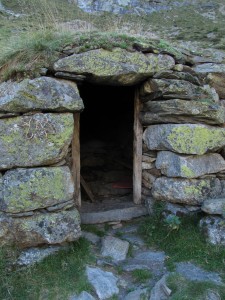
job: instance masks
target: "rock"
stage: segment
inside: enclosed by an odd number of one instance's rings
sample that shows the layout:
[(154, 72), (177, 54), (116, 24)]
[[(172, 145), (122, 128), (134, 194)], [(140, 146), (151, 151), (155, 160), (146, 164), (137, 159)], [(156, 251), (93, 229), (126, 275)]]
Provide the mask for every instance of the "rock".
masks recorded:
[(207, 289), (205, 297), (203, 300), (222, 300), (220, 296), (217, 291), (211, 290), (212, 289)]
[(27, 167), (47, 165), (56, 163), (62, 160), (66, 155), (72, 139), (73, 129), (73, 115), (69, 113), (57, 114), (50, 113), (46, 114), (38, 113), (30, 116), (19, 117), (0, 120), (0, 146), (1, 150), (0, 165), (0, 169), (8, 169), (18, 167)]
[[(200, 207), (198, 207), (194, 206), (195, 210), (193, 211), (189, 209), (191, 208), (185, 207), (185, 206), (172, 203), (166, 203), (164, 209), (164, 213), (163, 211), (164, 216), (168, 216), (166, 215), (170, 214), (178, 216), (182, 216), (189, 215), (193, 213), (200, 212)], [(195, 211), (196, 209), (197, 207), (197, 211)]]
[(102, 243), (101, 254), (103, 257), (111, 257), (114, 261), (118, 261), (125, 260), (129, 249), (129, 243), (127, 242), (112, 236), (107, 236), (102, 239)]
[(202, 203), (201, 209), (205, 212), (209, 214), (221, 215), (225, 215), (225, 198), (217, 198), (215, 199), (208, 199), (204, 200), (203, 205)]
[(192, 69), (197, 73), (203, 74), (214, 73), (225, 73), (225, 64), (206, 63), (202, 64), (199, 64)]
[(143, 105), (143, 110), (141, 113), (141, 122), (145, 125), (164, 123), (203, 123), (211, 125), (220, 125), (225, 123), (225, 108), (218, 104), (208, 101), (195, 101), (189, 100), (189, 101), (177, 99), (172, 99), (165, 101), (149, 101)]
[(60, 244), (64, 242), (69, 242), (77, 240), (81, 236), (80, 221), (78, 210), (74, 209), (69, 211), (63, 211), (56, 213), (39, 213), (34, 215), (30, 217), (22, 218), (12, 218), (4, 216), (0, 218), (0, 225), (5, 231), (0, 238), (0, 244), (13, 244), (21, 248), (35, 247), (40, 245), (49, 244)]
[(145, 243), (143, 239), (139, 236), (134, 234), (128, 233), (126, 234), (125, 234), (122, 236), (124, 240), (126, 240), (130, 243), (137, 246), (141, 247), (145, 246)]
[(214, 245), (224, 245), (225, 247), (225, 222), (224, 218), (212, 216), (208, 216), (200, 220), (200, 227), (205, 235), (208, 242)]
[(201, 101), (199, 100), (215, 102), (211, 89), (208, 87), (201, 87), (193, 84), (184, 80), (166, 79), (150, 79), (144, 83), (141, 87), (140, 92), (140, 96), (143, 101), (152, 100), (159, 98), (168, 99), (179, 99), (190, 100)]
[(159, 151), (157, 157), (156, 164), (156, 168), (160, 169), (161, 173), (169, 177), (197, 178), (203, 175), (220, 172), (220, 171), (225, 170), (225, 161), (220, 154), (216, 154), (216, 153), (199, 156), (194, 155), (184, 156), (179, 155), (172, 152), (166, 151)]
[(174, 203), (178, 203), (190, 205), (198, 205), (202, 204), (205, 199), (218, 196), (221, 192), (221, 185), (219, 179), (214, 178), (210, 179), (184, 179), (174, 178), (160, 177), (162, 178), (157, 178), (153, 185), (152, 192), (154, 199), (166, 201)]
[(86, 239), (91, 243), (95, 245), (97, 245), (100, 241), (100, 237), (95, 234), (90, 232), (82, 231), (82, 237), (84, 237)]
[(63, 249), (66, 249), (61, 246), (50, 246), (47, 248), (32, 248), (23, 250), (20, 254), (16, 262), (16, 265), (23, 266), (27, 266), (32, 265), (43, 260), (45, 258)]
[(88, 279), (88, 280), (93, 287), (100, 300), (108, 299), (114, 295), (117, 295), (119, 292), (117, 285), (118, 278), (115, 276), (110, 272), (102, 271), (101, 269), (97, 268), (88, 267), (86, 268), (86, 272)]
[(85, 291), (84, 291), (78, 296), (73, 296), (68, 299), (71, 300), (96, 300), (96, 298), (95, 298), (90, 294)]
[(169, 299), (169, 297), (172, 291), (167, 287), (166, 280), (168, 276), (168, 274), (165, 274), (155, 285), (151, 291), (151, 294), (149, 300), (165, 300)]
[(47, 207), (46, 210), (49, 212), (54, 212), (62, 210), (66, 210), (72, 208), (74, 205), (74, 199), (58, 204), (55, 204), (57, 205)]
[(72, 177), (69, 168), (65, 166), (65, 167), (42, 168), (28, 169), (18, 169), (7, 171), (3, 178), (3, 196), (0, 202), (0, 210), (6, 212), (13, 213), (17, 213), (35, 210), (37, 209), (44, 208), (58, 204), (71, 200), (73, 198), (74, 188)]
[(150, 270), (153, 275), (157, 277), (162, 275), (163, 274), (165, 270), (163, 269), (165, 268), (164, 264), (165, 262), (166, 256), (164, 252), (160, 252), (148, 250), (149, 251), (145, 251), (137, 252), (134, 257), (127, 260), (122, 266), (123, 270), (129, 272), (130, 272), (137, 269), (145, 269)]
[(155, 166), (155, 164), (153, 163), (142, 162), (142, 170), (149, 170), (154, 168)]
[(82, 111), (84, 107), (82, 99), (80, 97), (78, 89), (75, 83), (67, 81), (54, 79), (49, 77), (42, 77), (31, 80), (25, 80), (20, 83), (13, 83), (9, 81), (0, 85), (0, 112), (11, 112), (20, 113), (40, 110), (41, 111), (72, 112), (77, 112)]
[(216, 151), (225, 146), (225, 128), (217, 128), (200, 124), (199, 125), (191, 124), (162, 124), (160, 125), (154, 125), (150, 126), (145, 130), (143, 135), (143, 139), (145, 143), (150, 150), (170, 150), (174, 152), (185, 154), (196, 154), (201, 155), (210, 152)]
[(139, 288), (129, 293), (125, 296), (124, 300), (137, 300), (148, 299), (149, 295), (149, 293), (148, 289), (143, 289)]
[(87, 76), (87, 80), (96, 83), (109, 83), (115, 85), (133, 85), (138, 83), (160, 71), (171, 69), (175, 64), (174, 59), (167, 55), (143, 54), (139, 52), (131, 52), (118, 48), (114, 48), (111, 52), (103, 49), (92, 50), (87, 52), (72, 55), (68, 57), (61, 59), (54, 64), (54, 70), (57, 72), (68, 72)]
[(183, 276), (185, 278), (192, 281), (207, 282), (209, 281), (218, 285), (222, 284), (222, 280), (220, 276), (217, 273), (213, 272), (208, 272), (201, 268), (196, 266), (193, 264), (189, 262), (179, 262), (181, 263), (176, 263), (176, 272)]
[(220, 98), (225, 98), (225, 86), (224, 88), (225, 82), (225, 73), (209, 73), (206, 78), (208, 84), (214, 88), (218, 94)]
[[(184, 67), (183, 65), (176, 65), (174, 66), (180, 70), (180, 71), (175, 72), (171, 70), (164, 71), (157, 73), (152, 77), (155, 79), (167, 79), (180, 80), (184, 80), (194, 84), (200, 86), (201, 84), (197, 76), (193, 76), (193, 75), (187, 72), (182, 72)], [(180, 66), (182, 67), (177, 67)]]

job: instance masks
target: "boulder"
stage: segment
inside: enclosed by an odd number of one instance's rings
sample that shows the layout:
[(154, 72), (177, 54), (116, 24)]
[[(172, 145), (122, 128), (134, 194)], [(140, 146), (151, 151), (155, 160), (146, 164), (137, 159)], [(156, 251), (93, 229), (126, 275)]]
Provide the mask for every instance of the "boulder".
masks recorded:
[(38, 113), (33, 115), (19, 117), (0, 120), (0, 147), (1, 151), (0, 164), (0, 169), (8, 169), (18, 167), (27, 167), (47, 165), (56, 163), (62, 160), (66, 155), (72, 139), (73, 129), (73, 115), (69, 113), (58, 114), (48, 113), (46, 114)]
[(11, 81), (0, 84), (0, 112), (7, 112), (22, 113), (30, 111), (41, 111), (72, 112), (76, 112), (80, 111), (84, 108), (82, 98), (81, 100), (77, 86), (74, 82), (65, 81), (63, 80), (58, 80), (53, 78), (47, 77), (42, 77), (31, 80), (25, 80), (20, 83), (12, 82)]
[(211, 101), (195, 101), (189, 100), (189, 101), (178, 99), (172, 99), (165, 101), (149, 101), (143, 105), (143, 110), (141, 113), (141, 122), (145, 125), (164, 123), (203, 123), (211, 125), (221, 125), (225, 123), (225, 108), (222, 106)]
[(0, 201), (0, 210), (9, 213), (19, 213), (48, 207), (68, 201), (73, 199), (74, 187), (70, 171), (68, 167), (50, 167), (48, 168), (22, 169), (9, 170), (3, 177), (3, 196)]
[(101, 254), (103, 257), (111, 257), (114, 261), (118, 261), (125, 260), (129, 249), (129, 243), (127, 242), (112, 236), (106, 236), (106, 237), (102, 239), (102, 243)]
[(0, 236), (0, 244), (13, 244), (21, 248), (35, 247), (40, 245), (47, 244), (60, 244), (65, 242), (69, 242), (77, 240), (81, 235), (80, 223), (80, 219), (78, 211), (75, 208), (71, 210), (54, 213), (37, 213), (32, 216), (28, 217), (14, 218), (4, 215), (0, 216), (0, 228), (5, 228), (5, 233)]
[(145, 54), (138, 52), (129, 52), (123, 49), (118, 48), (114, 48), (111, 52), (103, 49), (92, 50), (87, 52), (72, 55), (61, 59), (54, 64), (54, 70), (57, 72), (68, 72), (87, 76), (87, 80), (96, 83), (115, 85), (133, 85), (138, 83), (160, 71), (172, 69), (175, 64), (174, 60), (171, 56), (165, 55)]
[(200, 227), (208, 242), (214, 245), (221, 245), (225, 246), (225, 219), (220, 217), (212, 216), (207, 216), (200, 220)]
[(216, 151), (225, 146), (225, 128), (218, 128), (200, 124), (162, 124), (160, 125), (153, 125), (148, 127), (145, 131), (143, 135), (143, 139), (145, 143), (150, 150), (170, 150), (178, 153), (185, 154), (196, 154), (201, 155), (210, 152)]
[(169, 177), (173, 177), (194, 178), (199, 177), (203, 175), (215, 173), (225, 170), (225, 161), (221, 155), (215, 153), (211, 154), (207, 154), (200, 156), (196, 155), (182, 156), (172, 152), (168, 151), (159, 151), (157, 157), (156, 164), (156, 168), (160, 169), (161, 173)]
[(214, 199), (206, 199), (203, 203), (201, 207), (201, 209), (205, 212), (209, 214), (218, 215), (224, 215), (225, 217), (225, 198), (216, 198)]
[(216, 73), (225, 73), (225, 64), (209, 63), (205, 63), (203, 64), (199, 64), (192, 69), (197, 73), (201, 74)]
[(219, 179), (214, 178), (210, 179), (184, 179), (174, 178), (160, 177), (162, 178), (157, 178), (153, 185), (152, 192), (154, 199), (166, 201), (174, 203), (178, 203), (190, 205), (198, 205), (202, 204), (205, 199), (218, 196), (221, 192), (221, 185)]
[(220, 97), (220, 98), (224, 99), (225, 97), (225, 72), (223, 73), (209, 73), (206, 78), (208, 84), (214, 88)]
[(143, 101), (152, 100), (159, 98), (168, 99), (176, 99), (193, 100), (198, 101), (202, 100), (207, 101), (211, 101), (213, 102), (218, 101), (218, 94), (215, 99), (215, 91), (207, 86), (201, 87), (184, 80), (166, 79), (149, 79), (142, 85), (140, 91), (140, 96)]

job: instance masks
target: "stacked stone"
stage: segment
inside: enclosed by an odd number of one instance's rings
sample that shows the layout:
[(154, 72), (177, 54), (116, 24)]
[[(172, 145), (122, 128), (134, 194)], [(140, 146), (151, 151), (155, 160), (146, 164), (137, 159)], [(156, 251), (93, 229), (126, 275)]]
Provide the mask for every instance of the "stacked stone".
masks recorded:
[(76, 84), (46, 77), (42, 77), (32, 80), (25, 80), (20, 83), (7, 82), (0, 85), (0, 152), (0, 168), (1, 172), (0, 179), (0, 244), (13, 244), (23, 248), (45, 244), (58, 244), (69, 241), (74, 241), (81, 236), (79, 213), (74, 206), (74, 186), (70, 170), (64, 163), (72, 138), (74, 125), (73, 113), (83, 110), (83, 103), (79, 95)]
[[(225, 122), (225, 110), (219, 99), (219, 95), (213, 87), (205, 83), (202, 78), (198, 76), (197, 72), (186, 66), (176, 65), (173, 70), (160, 72), (154, 75), (152, 79), (147, 80), (140, 88), (140, 93), (143, 104), (141, 115), (142, 124), (147, 127), (144, 132), (143, 138), (144, 144), (143, 165), (147, 156), (151, 156), (154, 150), (156, 158), (155, 163), (147, 170), (143, 170), (143, 194), (151, 196), (156, 200), (164, 201), (185, 206), (189, 211), (193, 211), (193, 207), (200, 208), (208, 213), (215, 214), (215, 209), (211, 210), (204, 209), (207, 205), (205, 201), (213, 202), (212, 207), (216, 207), (217, 198), (223, 197), (225, 192), (224, 185), (225, 162), (222, 150), (225, 145), (225, 130), (223, 126)], [(220, 207), (225, 200), (218, 200)], [(224, 207), (220, 212), (224, 212)]]

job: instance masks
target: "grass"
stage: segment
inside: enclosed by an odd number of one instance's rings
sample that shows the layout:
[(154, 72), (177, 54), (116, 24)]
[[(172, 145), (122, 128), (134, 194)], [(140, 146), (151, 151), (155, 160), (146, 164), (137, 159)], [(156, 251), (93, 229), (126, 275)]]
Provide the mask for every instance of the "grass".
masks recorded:
[(82, 231), (85, 231), (90, 232), (97, 235), (97, 236), (102, 237), (105, 235), (105, 230), (101, 230), (95, 225), (88, 225), (82, 224), (81, 227)]
[(181, 219), (181, 223), (178, 230), (171, 230), (171, 227), (163, 221), (160, 215), (160, 211), (153, 217), (148, 217), (142, 224), (140, 230), (148, 246), (153, 247), (156, 249), (165, 251), (166, 255), (168, 256), (167, 261), (167, 265), (171, 271), (174, 269), (174, 263), (184, 261), (190, 261), (197, 264), (205, 269), (218, 272), (225, 278), (225, 269), (224, 265), (225, 249), (223, 246), (215, 246), (206, 242), (205, 238), (199, 229), (198, 225), (199, 221), (199, 217), (184, 217)]
[(90, 253), (90, 245), (86, 240), (81, 238), (81, 239), (70, 246), (68, 250), (63, 250), (45, 259), (40, 263), (28, 268), (9, 268), (9, 265), (13, 251), (10, 250), (10, 257), (7, 255), (9, 251), (5, 251), (1, 250), (0, 255), (0, 299), (6, 300), (10, 299), (25, 300), (44, 299), (53, 300), (57, 299), (62, 300), (66, 299), (71, 295), (75, 293), (79, 293), (84, 290), (91, 291), (91, 287), (87, 282), (84, 269), (86, 264), (93, 262), (93, 259)]
[(167, 283), (168, 287), (172, 290), (172, 293), (170, 297), (171, 300), (205, 300), (206, 298), (206, 294), (207, 290), (209, 290), (213, 291), (219, 295), (220, 295), (220, 299), (225, 299), (225, 287), (223, 286), (219, 286), (210, 282), (200, 282), (190, 281), (179, 275), (175, 273), (170, 275), (167, 279)]
[(151, 273), (149, 270), (141, 269), (136, 269), (131, 272), (132, 277), (134, 278), (135, 282), (141, 283), (145, 283), (147, 281), (152, 278), (152, 274)]

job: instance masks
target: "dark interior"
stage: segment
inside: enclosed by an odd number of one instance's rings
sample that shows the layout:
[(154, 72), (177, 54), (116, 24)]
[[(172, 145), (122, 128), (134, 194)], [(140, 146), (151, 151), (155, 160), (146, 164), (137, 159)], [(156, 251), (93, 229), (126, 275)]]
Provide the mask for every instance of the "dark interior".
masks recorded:
[[(105, 199), (132, 196), (132, 175), (133, 153), (133, 126), (134, 104), (134, 87), (118, 87), (94, 85), (85, 83), (79, 86), (80, 94), (84, 102), (85, 110), (81, 113), (80, 128), (81, 154), (81, 175), (93, 194), (96, 201), (100, 202)], [(82, 184), (81, 189), (82, 200), (91, 201)]]

